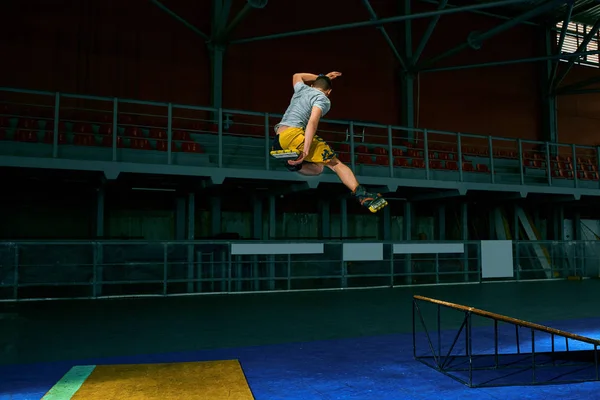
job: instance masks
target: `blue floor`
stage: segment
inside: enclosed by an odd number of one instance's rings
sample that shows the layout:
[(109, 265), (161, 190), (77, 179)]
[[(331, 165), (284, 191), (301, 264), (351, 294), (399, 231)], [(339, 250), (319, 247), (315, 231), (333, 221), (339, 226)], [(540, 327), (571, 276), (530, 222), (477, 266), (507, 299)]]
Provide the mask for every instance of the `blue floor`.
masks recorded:
[[(256, 400), (359, 399), (504, 399), (600, 399), (600, 382), (542, 386), (523, 386), (471, 389), (414, 360), (412, 348), (412, 333), (361, 338), (199, 351), (186, 353), (177, 353), (97, 359), (0, 367), (0, 399), (22, 400), (39, 399), (74, 365), (97, 364), (176, 362), (239, 359)], [(547, 325), (596, 338), (600, 336), (600, 318), (580, 320), (558, 321)], [(493, 327), (473, 327), (473, 352), (493, 352)], [(514, 327), (500, 324), (500, 351), (510, 351), (515, 347)], [(540, 335), (535, 338), (537, 350), (544, 351), (550, 348), (549, 335)], [(522, 351), (529, 352), (531, 348), (530, 331), (522, 330), (520, 335)], [(448, 349), (457, 330), (443, 330), (443, 348)], [(418, 342), (419, 354), (425, 354), (429, 347), (421, 338)], [(587, 348), (570, 341), (570, 350)], [(459, 352), (464, 348), (464, 340), (460, 340), (455, 350)], [(556, 350), (564, 349), (564, 341), (557, 341)], [(431, 338), (437, 344), (437, 332)]]

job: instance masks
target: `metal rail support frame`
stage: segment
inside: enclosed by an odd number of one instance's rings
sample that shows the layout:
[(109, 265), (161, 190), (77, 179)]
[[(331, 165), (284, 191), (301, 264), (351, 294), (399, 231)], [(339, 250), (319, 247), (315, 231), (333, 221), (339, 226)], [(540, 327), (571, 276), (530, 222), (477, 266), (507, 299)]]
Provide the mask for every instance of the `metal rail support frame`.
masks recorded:
[[(586, 337), (470, 307), (415, 295), (413, 299), (412, 316), (413, 340), (413, 358), (422, 363), (471, 388), (528, 385), (546, 385), (598, 381), (600, 374), (598, 358), (598, 348), (600, 341)], [(494, 327), (494, 352), (490, 354), (473, 354), (473, 315), (493, 320)], [(442, 343), (441, 312), (442, 308), (450, 309), (464, 314), (457, 332), (452, 337), (452, 341), (446, 352), (442, 351)], [(499, 344), (499, 321), (515, 326), (515, 341), (516, 353), (502, 353)], [(419, 302), (427, 303), (436, 307), (436, 325), (437, 347), (432, 339), (433, 333), (429, 329)], [(535, 331), (551, 334), (551, 351), (537, 351), (535, 344)], [(431, 355), (423, 356), (418, 354), (417, 331), (417, 319), (419, 320)], [(531, 380), (527, 382), (521, 381), (506, 383), (492, 383), (494, 381), (516, 375), (516, 371), (524, 372), (531, 368)], [(537, 370), (553, 368), (565, 369), (569, 367), (580, 367), (574, 371), (558, 374), (551, 379), (543, 380)], [(522, 353), (520, 338), (520, 329), (528, 329), (531, 335), (531, 353)], [(509, 370), (502, 375), (480, 383), (477, 379), (477, 371), (502, 371)], [(593, 368), (593, 373), (587, 378), (562, 380), (556, 379), (571, 374), (580, 372), (587, 368)], [(569, 350), (569, 340), (586, 343), (593, 346), (593, 350)], [(464, 355), (460, 355), (458, 350), (453, 354), (464, 330)], [(555, 337), (565, 338), (565, 351), (557, 351)], [(506, 358), (511, 358), (504, 365), (502, 361)], [(531, 357), (531, 363), (524, 363)], [(550, 359), (545, 362), (539, 360)], [(484, 360), (488, 363), (483, 365)]]

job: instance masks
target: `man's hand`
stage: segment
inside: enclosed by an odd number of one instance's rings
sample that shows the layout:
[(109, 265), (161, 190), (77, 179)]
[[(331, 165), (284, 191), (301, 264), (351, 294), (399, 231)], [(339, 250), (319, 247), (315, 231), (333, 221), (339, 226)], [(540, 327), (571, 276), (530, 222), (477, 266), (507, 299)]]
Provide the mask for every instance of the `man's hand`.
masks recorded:
[(342, 75), (341, 72), (333, 71), (325, 75), (328, 77), (332, 80), (336, 78), (341, 76)]
[(307, 153), (303, 152), (301, 153), (300, 153), (298, 158), (294, 160), (288, 160), (288, 164), (291, 165), (298, 165), (302, 163), (304, 159), (307, 155)]

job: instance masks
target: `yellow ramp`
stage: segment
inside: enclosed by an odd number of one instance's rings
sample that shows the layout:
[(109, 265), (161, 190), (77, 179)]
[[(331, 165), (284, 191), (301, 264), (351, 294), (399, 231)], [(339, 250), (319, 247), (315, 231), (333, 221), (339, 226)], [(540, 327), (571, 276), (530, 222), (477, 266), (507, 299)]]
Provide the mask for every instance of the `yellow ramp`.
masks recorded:
[(236, 359), (225, 361), (149, 364), (103, 365), (96, 366), (76, 392), (67, 398), (71, 400), (148, 400), (152, 399), (169, 400), (217, 400), (221, 399), (236, 400), (250, 400), (254, 399), (240, 364)]

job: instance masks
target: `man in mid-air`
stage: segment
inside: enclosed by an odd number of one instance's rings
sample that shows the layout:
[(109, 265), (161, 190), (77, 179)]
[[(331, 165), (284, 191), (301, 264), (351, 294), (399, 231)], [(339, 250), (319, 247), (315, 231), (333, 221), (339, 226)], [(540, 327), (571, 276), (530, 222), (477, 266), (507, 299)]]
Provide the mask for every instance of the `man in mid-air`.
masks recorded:
[(336, 154), (326, 142), (316, 134), (319, 121), (330, 110), (331, 104), (329, 97), (332, 90), (332, 80), (340, 76), (340, 72), (331, 72), (326, 75), (316, 75), (308, 73), (298, 73), (293, 75), (293, 84), (294, 92), (290, 103), (280, 123), (274, 127), (276, 134), (272, 144), (272, 154), (291, 153), (292, 159), (288, 159), (284, 162), (288, 170), (308, 176), (320, 175), (323, 171), (325, 166), (335, 172), (343, 184), (349, 188), (360, 204), (366, 207), (372, 212), (376, 212), (387, 205), (387, 201), (378, 194), (369, 193), (360, 185), (351, 169), (339, 160)]

